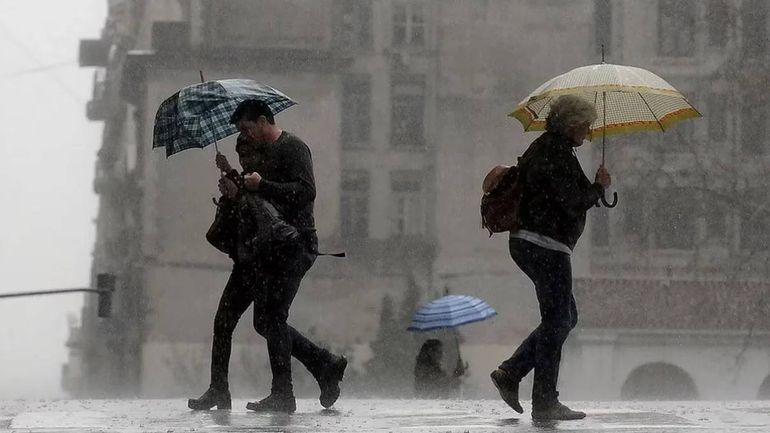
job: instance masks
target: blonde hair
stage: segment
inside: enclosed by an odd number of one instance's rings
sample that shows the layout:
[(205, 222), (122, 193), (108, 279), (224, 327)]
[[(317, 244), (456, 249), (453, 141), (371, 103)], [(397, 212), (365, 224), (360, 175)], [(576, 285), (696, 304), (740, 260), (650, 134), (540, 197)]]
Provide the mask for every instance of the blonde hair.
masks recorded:
[(593, 123), (598, 117), (595, 107), (589, 102), (579, 96), (571, 95), (563, 95), (553, 100), (550, 104), (550, 111), (546, 119), (546, 124), (545, 129), (551, 132), (564, 133), (580, 125), (587, 123)]

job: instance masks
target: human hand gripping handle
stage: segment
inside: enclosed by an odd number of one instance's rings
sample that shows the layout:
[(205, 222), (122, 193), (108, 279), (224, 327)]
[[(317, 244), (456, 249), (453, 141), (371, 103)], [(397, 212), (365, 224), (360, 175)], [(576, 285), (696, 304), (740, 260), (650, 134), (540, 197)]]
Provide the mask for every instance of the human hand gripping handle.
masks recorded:
[(219, 180), (218, 187), (221, 194), (226, 197), (230, 199), (235, 198), (238, 193), (238, 187), (235, 182), (226, 176), (227, 175), (222, 174)]
[(232, 170), (232, 168), (230, 164), (225, 155), (221, 154), (222, 153), (217, 152), (215, 159), (215, 163), (217, 167), (221, 172), (228, 173)]
[[(226, 157), (226, 156), (217, 151), (215, 158), (215, 163), (216, 167), (220, 170), (221, 176), (232, 171), (232, 167)], [(222, 195), (226, 195), (223, 191), (222, 185), (222, 181), (220, 178), (220, 185), (219, 189)], [(219, 204), (216, 198), (212, 198), (213, 203), (218, 206)]]
[(595, 182), (600, 184), (604, 189), (608, 189), (611, 184), (611, 177), (609, 173), (603, 165), (598, 168), (595, 177)]
[[(611, 177), (609, 173), (602, 164), (597, 171), (595, 177), (595, 182), (601, 185), (605, 189), (609, 188), (611, 184)], [(617, 192), (613, 192), (613, 201), (610, 203), (608, 202), (603, 193), (600, 198), (603, 205), (608, 208), (612, 208), (616, 206), (618, 200), (617, 196)]]

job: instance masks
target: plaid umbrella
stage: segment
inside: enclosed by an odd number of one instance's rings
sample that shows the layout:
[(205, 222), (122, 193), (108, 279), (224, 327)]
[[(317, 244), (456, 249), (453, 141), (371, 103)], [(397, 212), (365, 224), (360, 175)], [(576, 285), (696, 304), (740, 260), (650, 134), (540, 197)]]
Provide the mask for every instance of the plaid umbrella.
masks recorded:
[(408, 330), (424, 332), (440, 329), (453, 328), (466, 324), (485, 320), (496, 315), (496, 311), (484, 301), (475, 297), (464, 295), (447, 295), (433, 301), (420, 308), (415, 314)]
[(269, 106), (274, 116), (297, 103), (281, 92), (269, 86), (246, 79), (227, 79), (205, 82), (185, 87), (162, 103), (156, 114), (154, 129), (153, 148), (165, 147), (167, 157), (184, 150), (192, 148), (202, 148), (237, 132), (236, 126), (229, 123), (230, 117), (239, 103), (249, 99), (261, 100)]

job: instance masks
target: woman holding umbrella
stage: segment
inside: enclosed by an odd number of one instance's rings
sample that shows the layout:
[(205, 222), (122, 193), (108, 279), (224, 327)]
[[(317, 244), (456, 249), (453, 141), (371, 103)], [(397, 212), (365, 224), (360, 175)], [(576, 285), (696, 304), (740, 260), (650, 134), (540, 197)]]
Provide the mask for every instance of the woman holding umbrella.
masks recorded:
[(581, 146), (598, 114), (592, 104), (578, 96), (564, 95), (551, 102), (544, 133), (534, 141), (520, 159), (518, 164), (522, 193), (518, 216), (519, 230), (510, 233), (509, 249), (513, 260), (534, 283), (541, 314), (541, 323), (524, 341), (510, 358), (503, 362), (490, 376), (505, 402), (519, 413), (524, 412), (518, 400), (518, 386), (522, 378), (534, 368), (534, 381), (532, 395), (532, 418), (538, 420), (555, 420), (578, 419), (585, 417), (585, 413), (572, 410), (559, 402), (556, 389), (562, 346), (569, 333), (577, 323), (577, 310), (572, 292), (571, 253), (584, 229), (587, 210), (595, 205), (611, 182), (610, 175), (602, 165), (598, 170), (593, 184), (585, 175), (575, 154), (575, 148)]

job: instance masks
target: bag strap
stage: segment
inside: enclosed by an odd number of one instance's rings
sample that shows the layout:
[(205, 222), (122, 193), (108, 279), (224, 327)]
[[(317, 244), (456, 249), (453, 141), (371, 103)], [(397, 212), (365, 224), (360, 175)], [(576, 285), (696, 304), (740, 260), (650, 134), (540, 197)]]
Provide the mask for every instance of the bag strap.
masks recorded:
[[(328, 256), (342, 258), (346, 258), (346, 252), (342, 251), (342, 252), (331, 253), (323, 252), (319, 252), (317, 246), (310, 252), (318, 256)], [(301, 233), (315, 233), (317, 229), (309, 227), (305, 227), (296, 229)]]
[(318, 256), (328, 256), (340, 258), (344, 258), (346, 257), (346, 253), (343, 251), (344, 252), (334, 253), (321, 253), (317, 251), (314, 251), (314, 254)]

